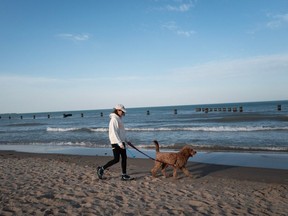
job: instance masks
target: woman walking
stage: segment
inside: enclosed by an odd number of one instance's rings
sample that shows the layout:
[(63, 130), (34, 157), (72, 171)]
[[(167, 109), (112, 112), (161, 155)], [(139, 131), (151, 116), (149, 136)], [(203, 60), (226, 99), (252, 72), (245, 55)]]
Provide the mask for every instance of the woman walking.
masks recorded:
[(115, 106), (113, 111), (110, 115), (109, 130), (109, 139), (111, 144), (114, 157), (114, 159), (108, 162), (103, 166), (98, 167), (97, 170), (97, 174), (100, 180), (101, 179), (102, 179), (104, 174), (104, 170), (113, 165), (119, 162), (121, 155), (121, 162), (122, 174), (121, 179), (125, 181), (133, 179), (126, 173), (127, 164), (126, 143), (130, 143), (129, 142), (126, 137), (125, 129), (124, 125), (122, 121), (122, 117), (125, 116), (126, 111), (125, 107), (121, 104), (119, 104)]

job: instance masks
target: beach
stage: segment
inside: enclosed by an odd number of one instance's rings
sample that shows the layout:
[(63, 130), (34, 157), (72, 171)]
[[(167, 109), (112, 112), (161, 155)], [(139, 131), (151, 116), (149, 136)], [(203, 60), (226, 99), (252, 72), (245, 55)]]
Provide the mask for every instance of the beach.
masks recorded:
[[(0, 215), (192, 215), (287, 215), (288, 201), (288, 170), (282, 169), (272, 169), (210, 164), (195, 162), (188, 162), (187, 167), (194, 177), (190, 178), (178, 171), (178, 179), (164, 178), (159, 173), (157, 178), (152, 177), (150, 171), (154, 162), (148, 159), (138, 158), (128, 158), (128, 173), (136, 179), (128, 182), (120, 180), (120, 163), (113, 166), (105, 172), (104, 180), (99, 180), (96, 174), (96, 168), (111, 159), (111, 156), (94, 156), (29, 153), (10, 151), (0, 151)], [(167, 172), (172, 175), (171, 167)]]

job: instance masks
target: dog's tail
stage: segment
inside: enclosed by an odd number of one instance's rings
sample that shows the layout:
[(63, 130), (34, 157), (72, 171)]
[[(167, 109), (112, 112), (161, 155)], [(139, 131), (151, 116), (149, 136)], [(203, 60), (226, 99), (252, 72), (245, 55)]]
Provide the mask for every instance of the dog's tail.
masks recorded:
[(159, 152), (159, 144), (157, 140), (152, 141), (154, 142), (156, 148), (156, 152)]

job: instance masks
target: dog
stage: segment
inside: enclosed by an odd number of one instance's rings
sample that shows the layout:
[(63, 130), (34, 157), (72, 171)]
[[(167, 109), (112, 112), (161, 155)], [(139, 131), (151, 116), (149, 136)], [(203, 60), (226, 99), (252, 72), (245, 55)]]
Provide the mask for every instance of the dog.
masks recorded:
[(172, 166), (173, 168), (173, 178), (177, 180), (177, 171), (178, 169), (182, 171), (186, 176), (191, 177), (193, 177), (192, 176), (189, 171), (186, 167), (187, 162), (189, 158), (189, 157), (193, 157), (197, 152), (193, 150), (191, 146), (184, 146), (180, 151), (176, 153), (170, 152), (160, 152), (159, 149), (159, 144), (157, 140), (153, 140), (156, 148), (156, 155), (155, 164), (151, 171), (153, 177), (157, 177), (156, 176), (157, 171), (161, 168), (161, 173), (162, 171), (163, 176), (168, 177), (165, 171), (165, 170), (168, 166)]

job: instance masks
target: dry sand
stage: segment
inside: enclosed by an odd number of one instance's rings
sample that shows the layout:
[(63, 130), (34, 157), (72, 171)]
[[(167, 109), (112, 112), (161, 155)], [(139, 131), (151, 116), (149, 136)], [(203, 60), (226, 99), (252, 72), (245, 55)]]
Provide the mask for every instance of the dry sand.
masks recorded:
[(105, 172), (105, 179), (99, 181), (95, 171), (97, 166), (106, 163), (112, 157), (96, 156), (73, 156), (50, 154), (34, 154), (5, 151), (0, 151), (0, 215), (150, 215), (284, 215), (288, 214), (288, 170), (267, 169), (238, 167), (196, 163), (189, 163), (188, 168), (195, 177), (189, 179), (179, 172), (178, 179), (160, 177), (152, 178), (150, 172), (154, 162), (147, 159), (128, 159), (128, 173), (136, 179), (128, 182), (120, 181), (120, 162)]

